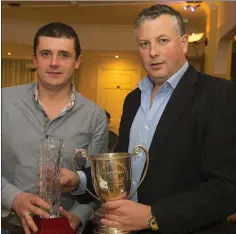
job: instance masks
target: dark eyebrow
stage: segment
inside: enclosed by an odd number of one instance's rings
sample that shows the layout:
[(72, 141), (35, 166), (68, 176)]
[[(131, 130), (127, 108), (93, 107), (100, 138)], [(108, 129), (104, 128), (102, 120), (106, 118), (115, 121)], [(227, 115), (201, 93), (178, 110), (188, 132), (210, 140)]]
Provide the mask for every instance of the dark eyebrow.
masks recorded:
[(67, 51), (63, 50), (60, 50), (59, 53), (63, 53), (66, 54), (71, 55), (71, 53)]
[(52, 51), (49, 50), (42, 50), (39, 52), (40, 54), (44, 52), (48, 52), (48, 53)]
[[(71, 55), (71, 53), (67, 51), (63, 50), (60, 50), (59, 53), (63, 53), (66, 54)], [(44, 49), (46, 50), (41, 50), (40, 53), (41, 54), (45, 52), (50, 53), (52, 52), (49, 50)]]

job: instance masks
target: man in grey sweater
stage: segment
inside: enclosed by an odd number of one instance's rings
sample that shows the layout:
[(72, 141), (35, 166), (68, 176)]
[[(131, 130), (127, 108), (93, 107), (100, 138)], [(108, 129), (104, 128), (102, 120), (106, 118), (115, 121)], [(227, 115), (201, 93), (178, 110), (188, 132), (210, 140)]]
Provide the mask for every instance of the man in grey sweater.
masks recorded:
[[(64, 143), (63, 158), (64, 156), (64, 167), (71, 170), (72, 168), (72, 159), (75, 148), (82, 148), (88, 151), (89, 154), (95, 154), (107, 151), (108, 135), (108, 128), (105, 112), (94, 103), (79, 94), (71, 82), (71, 78), (74, 70), (79, 68), (81, 60), (79, 39), (75, 31), (69, 26), (62, 23), (51, 23), (39, 29), (35, 36), (33, 50), (34, 50), (33, 61), (37, 69), (38, 83), (6, 88), (2, 89), (2, 184), (1, 188), (2, 196), (2, 216), (9, 216), (9, 222), (15, 225), (22, 225), (25, 233), (29, 234), (38, 230), (30, 214), (39, 215), (48, 219), (48, 213), (44, 210), (39, 208), (49, 209), (49, 205), (37, 195), (35, 194), (38, 178), (37, 174), (39, 162), (39, 154), (40, 140), (51, 136), (60, 137)], [(88, 204), (80, 204), (71, 193), (64, 193), (61, 199), (61, 204), (64, 209), (61, 213), (68, 217), (71, 226), (76, 230), (83, 226), (93, 213), (93, 207)], [(86, 184), (86, 176), (82, 171), (78, 171), (79, 175), (81, 181)], [(86, 161), (81, 159), (78, 166), (82, 168), (86, 166)], [(83, 188), (79, 188), (77, 193), (83, 193)]]

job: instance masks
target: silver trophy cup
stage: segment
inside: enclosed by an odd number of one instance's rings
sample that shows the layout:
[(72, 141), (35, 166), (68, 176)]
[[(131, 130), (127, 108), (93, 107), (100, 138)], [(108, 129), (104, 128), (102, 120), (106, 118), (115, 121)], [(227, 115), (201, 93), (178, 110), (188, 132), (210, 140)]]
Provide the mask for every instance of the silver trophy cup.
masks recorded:
[[(133, 154), (127, 153), (107, 153), (89, 156), (85, 150), (81, 149), (76, 149), (75, 154), (73, 160), (73, 167), (76, 172), (76, 166), (77, 156), (85, 157), (88, 160), (90, 160), (91, 166), (91, 173), (93, 184), (94, 189), (97, 195), (95, 195), (90, 191), (82, 184), (81, 184), (86, 190), (90, 194), (99, 201), (104, 202), (111, 200), (119, 199), (122, 194), (126, 194), (129, 199), (136, 191), (142, 182), (146, 175), (149, 164), (149, 155), (147, 150), (144, 145), (138, 145), (134, 147)], [(132, 174), (131, 165), (131, 158), (139, 156), (140, 150), (144, 151), (146, 158), (146, 165), (142, 177), (139, 182), (136, 188), (131, 191)], [(102, 225), (98, 225), (98, 226), (94, 231), (95, 234), (126, 234), (129, 233), (124, 231), (116, 228), (107, 227)]]

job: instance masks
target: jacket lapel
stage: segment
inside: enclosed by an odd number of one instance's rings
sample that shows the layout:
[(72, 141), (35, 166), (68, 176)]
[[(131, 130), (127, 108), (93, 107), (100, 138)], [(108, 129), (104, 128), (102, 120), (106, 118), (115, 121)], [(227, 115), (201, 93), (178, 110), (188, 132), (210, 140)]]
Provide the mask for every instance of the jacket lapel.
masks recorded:
[(193, 96), (195, 92), (196, 87), (195, 83), (196, 84), (198, 80), (198, 74), (196, 70), (190, 66), (189, 67), (181, 79), (174, 91), (164, 111), (158, 124), (155, 132), (153, 137), (149, 152), (151, 152), (153, 148), (160, 148), (168, 135), (173, 125), (185, 108)]
[(115, 149), (115, 152), (128, 152), (129, 141), (130, 131), (133, 121), (138, 110), (140, 105), (141, 99), (141, 91), (137, 88), (128, 95), (125, 100), (123, 108), (123, 113), (121, 119), (119, 133), (119, 137), (118, 144)]

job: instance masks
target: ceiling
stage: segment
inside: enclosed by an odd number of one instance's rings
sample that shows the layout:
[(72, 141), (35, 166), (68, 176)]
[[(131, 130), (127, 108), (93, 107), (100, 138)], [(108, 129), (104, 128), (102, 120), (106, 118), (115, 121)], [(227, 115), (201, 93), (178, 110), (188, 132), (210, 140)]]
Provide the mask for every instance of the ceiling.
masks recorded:
[[(135, 19), (138, 14), (143, 8), (148, 7), (158, 2), (167, 4), (171, 6), (181, 13), (184, 18), (188, 19), (189, 23), (194, 24), (194, 25), (204, 23), (206, 18), (206, 13), (202, 7), (198, 8), (196, 12), (184, 11), (183, 8), (186, 2), (182, 1), (4, 1), (2, 4), (2, 23), (6, 22), (10, 19), (12, 20), (42, 23), (52, 21), (59, 21), (71, 24), (105, 24), (133, 25)], [(17, 3), (20, 5), (10, 6), (8, 5), (13, 3)]]

